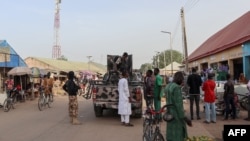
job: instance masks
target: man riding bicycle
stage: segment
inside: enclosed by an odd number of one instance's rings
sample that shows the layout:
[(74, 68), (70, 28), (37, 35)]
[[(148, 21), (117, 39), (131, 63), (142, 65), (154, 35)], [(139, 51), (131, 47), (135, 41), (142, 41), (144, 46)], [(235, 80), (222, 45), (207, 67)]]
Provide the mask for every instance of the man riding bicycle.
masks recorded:
[(47, 95), (51, 94), (52, 96), (52, 90), (54, 81), (53, 76), (52, 77), (50, 72), (48, 72), (46, 76), (45, 74), (42, 84), (42, 86), (45, 90), (45, 95), (47, 98)]

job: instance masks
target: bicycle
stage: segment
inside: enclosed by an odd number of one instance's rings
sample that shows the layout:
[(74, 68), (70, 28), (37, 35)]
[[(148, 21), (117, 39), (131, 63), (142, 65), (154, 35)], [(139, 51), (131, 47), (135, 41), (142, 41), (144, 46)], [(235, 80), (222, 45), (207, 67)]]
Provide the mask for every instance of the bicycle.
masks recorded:
[(83, 95), (82, 94), (83, 98), (88, 99), (90, 99), (92, 95), (92, 90), (94, 86), (94, 84), (95, 84), (93, 80), (90, 81), (85, 85), (86, 89), (84, 94)]
[(7, 112), (12, 108), (13, 109), (15, 109), (15, 105), (17, 100), (18, 91), (16, 87), (14, 88), (8, 92), (7, 97), (4, 101), (3, 106), (4, 111)]
[(248, 93), (244, 94), (236, 94), (240, 96), (239, 103), (240, 103), (240, 107), (244, 110), (249, 110), (250, 107), (248, 106), (250, 101), (247, 100), (250, 100), (248, 98), (248, 96), (249, 98)]
[(83, 94), (85, 94), (85, 84), (81, 83), (78, 83), (80, 87), (80, 89), (78, 91), (78, 95), (81, 96)]
[(38, 101), (38, 107), (40, 111), (41, 111), (46, 108), (46, 106), (47, 104), (49, 108), (53, 107), (51, 106), (53, 101), (54, 101), (53, 96), (53, 94), (48, 94), (46, 97), (45, 93), (44, 88), (41, 87), (39, 88), (40, 94)]
[(145, 113), (143, 125), (143, 141), (165, 141), (160, 129), (160, 120), (159, 115), (166, 111), (165, 109), (171, 106), (172, 106), (172, 104), (168, 104), (163, 106), (160, 110), (161, 111), (156, 111), (152, 108), (152, 104), (150, 104), (150, 105), (147, 109)]

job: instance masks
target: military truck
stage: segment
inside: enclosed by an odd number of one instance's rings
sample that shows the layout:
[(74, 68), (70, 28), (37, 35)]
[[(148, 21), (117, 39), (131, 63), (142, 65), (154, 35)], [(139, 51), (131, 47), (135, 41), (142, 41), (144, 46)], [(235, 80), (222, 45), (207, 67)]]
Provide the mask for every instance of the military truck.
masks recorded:
[[(92, 97), (95, 114), (96, 117), (100, 117), (103, 116), (103, 112), (104, 110), (113, 109), (118, 109), (119, 92), (118, 91), (118, 82), (121, 77), (121, 70), (124, 69), (128, 71), (129, 72), (129, 76), (128, 81), (130, 94), (132, 98), (131, 107), (132, 105), (132, 117), (134, 117), (141, 118), (142, 114), (142, 107), (143, 85), (143, 81), (140, 80), (142, 79), (138, 79), (138, 74), (134, 72), (133, 73), (132, 64), (132, 55), (127, 55), (127, 57), (124, 61), (122, 56), (116, 55), (107, 55), (107, 73), (105, 74), (104, 75), (102, 80), (95, 80), (91, 81), (89, 92), (87, 90), (87, 96), (84, 97)], [(125, 64), (119, 64), (121, 63), (127, 63)]]

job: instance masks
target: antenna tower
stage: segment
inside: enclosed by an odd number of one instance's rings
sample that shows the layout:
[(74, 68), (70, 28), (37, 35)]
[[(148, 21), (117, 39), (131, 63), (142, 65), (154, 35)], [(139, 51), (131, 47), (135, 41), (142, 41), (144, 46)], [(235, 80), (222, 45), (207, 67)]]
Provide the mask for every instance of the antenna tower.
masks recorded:
[(61, 46), (59, 41), (59, 37), (60, 21), (60, 6), (61, 0), (55, 0), (55, 8), (54, 23), (54, 43), (52, 53), (52, 57), (53, 59), (57, 59), (57, 58), (61, 57)]

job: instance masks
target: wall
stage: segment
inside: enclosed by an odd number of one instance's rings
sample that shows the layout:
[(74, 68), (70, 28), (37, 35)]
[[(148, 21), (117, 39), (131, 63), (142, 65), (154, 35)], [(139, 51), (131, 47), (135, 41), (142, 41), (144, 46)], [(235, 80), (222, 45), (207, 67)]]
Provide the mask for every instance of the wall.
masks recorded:
[[(224, 51), (220, 52), (210, 56), (205, 57), (189, 63), (189, 66), (190, 68), (194, 67), (198, 67), (200, 72), (201, 68), (202, 70), (201, 65), (201, 64), (208, 63), (208, 66), (210, 66), (210, 64), (218, 63), (224, 61), (228, 61), (229, 63), (229, 65), (233, 65), (232, 64), (230, 60), (238, 58), (242, 58), (243, 57), (243, 53), (241, 45), (237, 46), (236, 46), (230, 49), (228, 49)], [(230, 73), (234, 72), (233, 71), (233, 67), (232, 66), (229, 66), (231, 72)]]
[(243, 44), (242, 49), (244, 53), (243, 56), (243, 66), (244, 74), (248, 81), (249, 79), (250, 81), (250, 72), (249, 74), (250, 70), (250, 42), (246, 42), (248, 43)]

